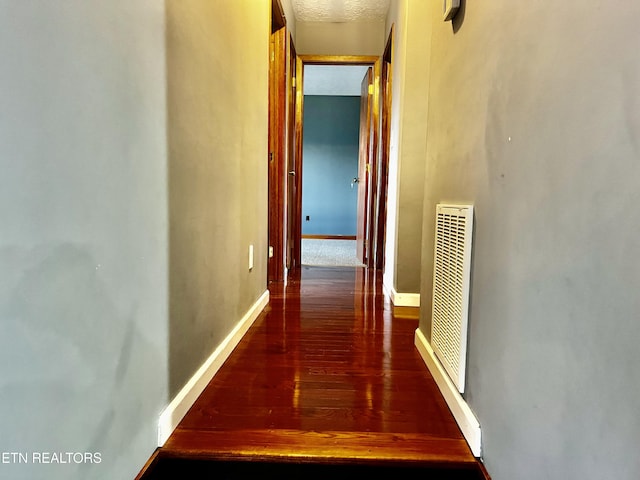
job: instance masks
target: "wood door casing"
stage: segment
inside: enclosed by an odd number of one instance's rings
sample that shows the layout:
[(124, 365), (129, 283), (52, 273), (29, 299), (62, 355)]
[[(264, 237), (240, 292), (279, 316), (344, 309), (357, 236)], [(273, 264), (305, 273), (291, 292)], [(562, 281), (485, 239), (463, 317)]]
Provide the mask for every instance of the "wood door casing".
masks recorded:
[(368, 229), (367, 227), (369, 219), (369, 178), (371, 151), (372, 127), (372, 118), (371, 114), (372, 106), (372, 90), (373, 68), (369, 67), (361, 83), (360, 121), (359, 140), (359, 151), (357, 185), (357, 217), (356, 240), (356, 256), (361, 263), (366, 264), (368, 255)]
[(295, 62), (296, 87), (295, 88), (295, 123), (292, 134), (294, 135), (294, 155), (293, 164), (295, 173), (291, 181), (292, 189), (292, 201), (290, 221), (291, 223), (292, 242), (290, 247), (291, 261), (291, 268), (296, 268), (301, 265), (302, 219), (302, 160), (303, 150), (302, 146), (303, 130), (303, 107), (304, 97), (302, 93), (304, 88), (303, 67), (303, 63), (300, 56), (296, 55)]
[(392, 90), (392, 55), (395, 26), (392, 25), (381, 61), (380, 70), (381, 83), (380, 88), (380, 109), (381, 114), (380, 125), (380, 141), (379, 166), (376, 170), (379, 176), (376, 183), (379, 194), (375, 204), (377, 209), (375, 234), (376, 238), (372, 240), (375, 245), (375, 250), (370, 256), (371, 265), (378, 270), (384, 270), (387, 214), (388, 168), (389, 161)]
[[(373, 263), (373, 249), (371, 243), (377, 236), (377, 223), (372, 220), (373, 216), (378, 210), (372, 202), (375, 201), (372, 194), (377, 190), (377, 174), (379, 149), (380, 105), (379, 100), (380, 96), (378, 92), (381, 58), (376, 56), (305, 55), (303, 54), (299, 56), (297, 75), (297, 82), (299, 89), (303, 89), (303, 73), (305, 65), (364, 65), (373, 67), (373, 77), (372, 82), (374, 86), (372, 94), (370, 156), (369, 160), (370, 170), (368, 174), (370, 184), (366, 208), (367, 213), (366, 232), (366, 251), (369, 252), (366, 267), (376, 267)], [(304, 106), (303, 97), (299, 91), (296, 112), (296, 140), (298, 144), (296, 150), (297, 179), (298, 193), (296, 212), (301, 223), (302, 217), (302, 196), (301, 192), (302, 184), (302, 126)], [(296, 245), (300, 245), (301, 239), (301, 227), (296, 238)]]
[(286, 255), (285, 262), (287, 270), (295, 269), (300, 263), (299, 247), (296, 243), (296, 238), (300, 225), (300, 215), (296, 213), (297, 197), (299, 191), (297, 183), (298, 171), (296, 164), (296, 151), (298, 143), (295, 132), (296, 126), (297, 92), (300, 91), (297, 81), (297, 56), (293, 40), (290, 35), (289, 39), (287, 84), (288, 82), (287, 107), (287, 166), (286, 170), (287, 180), (286, 208), (287, 216), (285, 220), (286, 226)]
[(286, 184), (285, 180), (286, 162), (286, 106), (287, 92), (286, 77), (287, 29), (285, 25), (271, 33), (270, 50), (269, 89), (269, 144), (268, 167), (268, 200), (269, 204), (268, 225), (268, 236), (269, 256), (267, 266), (267, 281), (284, 281), (285, 269), (285, 221), (286, 216), (285, 205)]

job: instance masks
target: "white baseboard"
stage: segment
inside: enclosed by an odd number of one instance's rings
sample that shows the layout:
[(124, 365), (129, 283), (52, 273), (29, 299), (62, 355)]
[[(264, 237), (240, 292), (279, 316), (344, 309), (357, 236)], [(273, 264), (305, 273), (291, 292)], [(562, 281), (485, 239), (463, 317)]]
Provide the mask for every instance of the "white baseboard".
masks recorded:
[(420, 329), (416, 329), (415, 338), (415, 344), (420, 354), (432, 375), (464, 436), (474, 456), (481, 458), (481, 431), (479, 422), (462, 396), (445, 371)]
[(420, 294), (414, 293), (398, 293), (393, 286), (390, 286), (383, 282), (383, 287), (386, 293), (388, 294), (393, 305), (400, 307), (420, 307)]
[(237, 345), (250, 327), (269, 302), (269, 292), (267, 289), (227, 336), (198, 370), (161, 414), (158, 426), (158, 446), (162, 447), (171, 434), (202, 392)]

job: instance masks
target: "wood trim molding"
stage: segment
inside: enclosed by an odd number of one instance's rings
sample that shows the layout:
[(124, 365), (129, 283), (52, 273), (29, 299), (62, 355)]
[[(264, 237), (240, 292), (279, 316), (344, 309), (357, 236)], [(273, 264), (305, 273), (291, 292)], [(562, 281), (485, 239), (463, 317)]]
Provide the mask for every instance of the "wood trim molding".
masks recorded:
[(415, 334), (415, 345), (423, 360), (427, 366), (464, 436), (474, 456), (480, 459), (481, 455), (481, 429), (478, 421), (469, 406), (464, 399), (448, 376), (422, 332), (417, 328)]
[(285, 232), (284, 228), (286, 215), (285, 208), (286, 186), (287, 177), (286, 170), (286, 157), (287, 135), (286, 124), (287, 104), (287, 61), (288, 34), (286, 28), (281, 28), (270, 36), (269, 89), (269, 128), (268, 193), (268, 245), (273, 248), (273, 255), (268, 257), (267, 274), (268, 281), (283, 281), (285, 272)]
[(329, 235), (303, 234), (302, 237), (304, 239), (317, 239), (338, 240), (356, 240), (356, 236), (354, 235)]
[(371, 229), (370, 234), (375, 246), (372, 266), (379, 270), (384, 270), (385, 259), (387, 223), (388, 213), (387, 213), (389, 173), (390, 139), (392, 103), (392, 70), (393, 44), (395, 37), (395, 25), (392, 24), (382, 58), (378, 68), (380, 81), (378, 91), (378, 101), (381, 118), (379, 135), (380, 141), (378, 159), (379, 168), (376, 169), (376, 191), (379, 191), (379, 198), (376, 194), (375, 206), (377, 210), (376, 229)]
[(283, 7), (280, 0), (272, 0), (271, 5), (271, 31), (272, 33), (286, 26), (286, 20)]
[(207, 385), (218, 371), (253, 323), (269, 302), (270, 295), (267, 289), (248, 311), (224, 340), (220, 344), (160, 415), (158, 426), (158, 446), (162, 447), (184, 416)]
[(299, 56), (304, 65), (368, 65), (366, 64), (374, 65), (379, 60), (378, 56), (329, 55), (307, 55), (303, 54)]
[(303, 62), (297, 54), (296, 61), (295, 113), (294, 124), (294, 154), (295, 156), (293, 161), (295, 174), (293, 181), (292, 204), (291, 211), (293, 213), (292, 218), (287, 219), (291, 222), (291, 235), (293, 244), (291, 247), (291, 262), (288, 268), (295, 268), (301, 265), (301, 245), (302, 225), (301, 221), (302, 211), (302, 189), (303, 167), (303, 141), (304, 77), (303, 73), (304, 67)]

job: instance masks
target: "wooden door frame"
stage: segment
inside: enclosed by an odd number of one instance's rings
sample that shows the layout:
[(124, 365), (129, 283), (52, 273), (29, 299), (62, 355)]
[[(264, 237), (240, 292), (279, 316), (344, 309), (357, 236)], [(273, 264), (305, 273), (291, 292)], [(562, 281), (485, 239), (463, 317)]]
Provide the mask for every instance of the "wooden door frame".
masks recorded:
[(374, 266), (379, 270), (384, 270), (386, 237), (387, 207), (388, 179), (389, 164), (392, 92), (392, 80), (393, 48), (395, 25), (392, 24), (381, 60), (381, 74), (379, 87), (381, 116), (380, 121), (380, 145), (379, 156), (380, 162), (377, 171), (379, 178), (377, 182), (378, 187), (376, 191), (378, 197), (374, 203), (377, 207), (375, 235), (375, 250), (372, 254)]
[(286, 176), (288, 136), (292, 134), (288, 131), (287, 116), (287, 101), (288, 97), (287, 86), (287, 62), (289, 34), (283, 9), (280, 0), (271, 0), (269, 68), (269, 86), (268, 101), (269, 105), (268, 162), (268, 239), (267, 282), (285, 280), (286, 213)]
[(286, 143), (286, 66), (286, 43), (287, 31), (286, 27), (281, 27), (272, 33), (270, 41), (269, 98), (269, 140), (268, 173), (269, 208), (268, 215), (268, 244), (269, 254), (267, 266), (267, 273), (268, 281), (284, 281), (284, 249), (285, 237), (284, 233), (285, 217), (285, 179), (286, 159), (285, 155)]
[(303, 90), (304, 86), (303, 71), (303, 64), (300, 55), (296, 55), (295, 63), (296, 67), (295, 76), (296, 78), (294, 91), (295, 95), (295, 107), (293, 137), (294, 151), (293, 170), (286, 173), (289, 176), (293, 176), (294, 190), (294, 197), (289, 200), (293, 203), (289, 210), (292, 214), (293, 218), (289, 219), (291, 223), (291, 233), (290, 237), (293, 244), (288, 247), (290, 254), (288, 269), (292, 270), (301, 266), (302, 210), (302, 148)]
[(368, 245), (367, 241), (369, 220), (371, 214), (369, 206), (370, 188), (370, 159), (372, 158), (373, 124), (372, 112), (373, 108), (373, 88), (374, 82), (373, 67), (369, 66), (361, 82), (359, 130), (359, 147), (357, 177), (357, 201), (356, 250), (356, 258), (364, 264), (372, 253), (367, 250)]
[[(382, 185), (380, 181), (387, 178), (378, 171), (382, 168), (383, 172), (388, 170), (384, 162), (388, 161), (388, 155), (381, 156), (381, 111), (380, 92), (382, 60), (379, 56), (306, 55), (305, 55), (298, 55), (297, 67), (295, 143), (295, 178), (297, 189), (297, 198), (293, 199), (294, 203), (294, 217), (298, 220), (294, 234), (294, 245), (292, 249), (293, 266), (299, 266), (301, 261), (301, 240), (302, 236), (301, 227), (302, 205), (303, 123), (304, 102), (303, 89), (305, 65), (360, 65), (373, 67), (373, 140), (370, 182), (369, 188), (373, 195), (369, 195), (367, 208), (369, 213), (368, 217), (367, 252), (367, 268), (383, 269), (383, 262), (377, 262), (378, 257), (384, 254), (384, 243), (380, 244), (379, 239), (384, 242), (386, 225), (386, 180)], [(390, 112), (384, 110), (384, 115), (388, 117)], [(376, 216), (375, 222), (373, 218), (374, 212)], [(379, 204), (384, 201), (384, 205)]]
[(293, 38), (289, 35), (289, 43), (287, 55), (288, 68), (287, 75), (287, 138), (286, 175), (285, 229), (285, 268), (287, 272), (297, 266), (296, 259), (300, 259), (300, 253), (296, 252), (295, 234), (300, 230), (301, 218), (294, 213), (298, 194), (298, 187), (295, 175), (296, 168), (295, 164), (296, 160), (297, 138), (296, 133), (297, 123), (296, 118), (297, 100), (298, 92), (302, 92), (297, 82), (297, 65), (298, 59)]

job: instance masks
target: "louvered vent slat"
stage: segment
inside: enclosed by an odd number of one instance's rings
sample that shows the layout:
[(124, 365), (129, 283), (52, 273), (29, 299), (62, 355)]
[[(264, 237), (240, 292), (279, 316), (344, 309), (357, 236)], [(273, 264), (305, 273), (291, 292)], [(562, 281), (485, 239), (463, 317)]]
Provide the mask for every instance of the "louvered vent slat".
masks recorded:
[(460, 392), (464, 392), (466, 359), (468, 302), (471, 253), (471, 244), (473, 221), (473, 207), (469, 205), (440, 205), (436, 208), (436, 224), (434, 258), (433, 301), (431, 342), (434, 351), (442, 363), (445, 369)]

